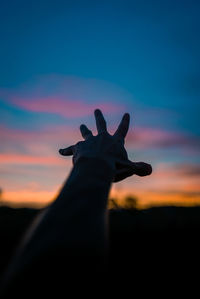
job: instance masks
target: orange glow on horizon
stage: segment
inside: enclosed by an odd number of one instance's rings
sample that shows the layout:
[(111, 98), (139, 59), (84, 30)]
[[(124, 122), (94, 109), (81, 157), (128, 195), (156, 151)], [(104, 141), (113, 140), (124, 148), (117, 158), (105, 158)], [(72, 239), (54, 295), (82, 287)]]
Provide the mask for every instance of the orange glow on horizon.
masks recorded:
[[(0, 163), (3, 164), (32, 164), (37, 165), (35, 164), (44, 165), (62, 165), (63, 163), (62, 159), (59, 158), (54, 156), (37, 156), (21, 154), (0, 154)], [(72, 163), (68, 160), (65, 160), (66, 164), (69, 162), (70, 163)]]
[[(170, 192), (159, 192), (147, 192), (138, 190), (134, 190), (134, 193), (132, 189), (124, 190), (116, 190), (112, 189), (110, 193), (110, 198), (115, 198), (118, 204), (123, 207), (124, 201), (126, 197), (131, 197), (136, 198), (137, 202), (137, 209), (144, 209), (159, 206), (184, 206), (188, 207), (195, 206), (200, 206), (200, 193), (194, 193)], [(20, 190), (18, 191), (11, 191), (5, 192), (4, 196), (0, 203), (0, 205), (5, 206), (9, 206), (17, 208), (20, 207), (38, 208), (42, 208), (47, 206), (53, 202), (56, 198), (58, 194), (58, 190), (47, 191), (43, 190)]]

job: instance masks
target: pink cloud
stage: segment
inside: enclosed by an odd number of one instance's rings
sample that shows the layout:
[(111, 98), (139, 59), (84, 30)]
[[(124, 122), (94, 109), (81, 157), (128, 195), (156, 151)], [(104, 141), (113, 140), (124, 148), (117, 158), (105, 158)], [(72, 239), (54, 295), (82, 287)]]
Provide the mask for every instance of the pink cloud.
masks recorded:
[(167, 163), (160, 163), (156, 166), (156, 170), (154, 174), (156, 176), (158, 176), (158, 178), (164, 178), (164, 179), (172, 177), (173, 178), (175, 177), (188, 178), (186, 179), (191, 178), (191, 179), (196, 178), (199, 180), (200, 174), (200, 165), (192, 163), (177, 163), (173, 164)]
[(67, 126), (63, 126), (43, 128), (40, 130), (26, 130), (14, 129), (8, 128), (4, 126), (0, 126), (0, 140), (2, 141), (1, 145), (1, 149), (6, 148), (9, 152), (13, 152), (18, 145), (21, 153), (22, 149), (22, 146), (30, 149), (35, 150), (39, 153), (41, 152), (48, 155), (51, 151), (52, 145), (55, 149), (60, 146), (66, 146), (78, 141), (81, 140), (81, 135), (78, 128), (75, 129), (71, 127)]
[(37, 112), (50, 113), (56, 114), (61, 116), (70, 118), (77, 117), (87, 116), (91, 114), (97, 108), (101, 109), (106, 113), (116, 113), (124, 110), (123, 105), (106, 102), (96, 103), (94, 104), (79, 100), (70, 100), (63, 97), (56, 96), (58, 97), (41, 97), (31, 98), (25, 99), (16, 97), (12, 99), (12, 103), (19, 107), (29, 111)]
[[(82, 137), (79, 130), (79, 127), (75, 128), (68, 126), (57, 126), (42, 128), (40, 131), (12, 129), (0, 125), (1, 152), (7, 152), (11, 153), (16, 152), (22, 153), (20, 152), (36, 155), (46, 155), (53, 156), (58, 150), (60, 148), (68, 146), (82, 140)], [(184, 150), (196, 152), (200, 152), (200, 138), (189, 135), (186, 135), (180, 132), (172, 132), (170, 131), (152, 128), (137, 128), (129, 132), (126, 139), (126, 145), (128, 150), (132, 148), (136, 149), (161, 148), (172, 148), (177, 147)]]
[(69, 126), (57, 126), (51, 127), (49, 126), (45, 128), (43, 128), (39, 130), (25, 130), (9, 128), (5, 126), (0, 125), (0, 136), (1, 140), (10, 141), (8, 140), (19, 141), (23, 141), (25, 142), (31, 140), (35, 141), (38, 140), (45, 142), (46, 141), (54, 140), (56, 137), (56, 141), (64, 136), (68, 139), (72, 134), (76, 134), (74, 135), (77, 136), (77, 130)]
[(153, 166), (153, 171), (151, 175), (142, 179), (136, 176), (130, 178), (121, 183), (122, 189), (126, 190), (127, 189), (133, 189), (133, 195), (135, 191), (148, 192), (163, 193), (167, 194), (176, 193), (188, 194), (189, 192), (195, 194), (200, 194), (199, 175), (199, 168), (194, 164), (190, 164), (178, 163), (176, 164), (160, 163)]
[[(36, 156), (21, 154), (10, 154), (2, 153), (4, 154), (0, 154), (0, 163), (3, 164), (18, 164), (22, 165), (26, 164), (31, 165), (29, 164), (40, 165), (63, 165), (63, 161), (61, 158), (54, 156)], [(69, 162), (71, 163), (70, 160)], [(68, 161), (67, 159), (66, 161)]]
[(171, 165), (169, 165), (166, 163), (161, 163), (163, 164), (158, 164), (155, 168), (151, 178), (150, 187), (149, 185), (149, 190), (153, 190), (162, 191), (167, 193), (174, 192), (183, 192), (181, 193), (188, 192), (199, 193), (200, 191), (199, 178), (200, 175), (199, 166), (198, 166), (194, 164), (187, 164), (183, 163)]
[(200, 150), (200, 138), (195, 136), (187, 135), (181, 132), (174, 132), (166, 130), (151, 128), (136, 128), (136, 129), (129, 133), (127, 137), (127, 143), (130, 147), (130, 145), (134, 145), (135, 148), (161, 148), (180, 147), (191, 148)]

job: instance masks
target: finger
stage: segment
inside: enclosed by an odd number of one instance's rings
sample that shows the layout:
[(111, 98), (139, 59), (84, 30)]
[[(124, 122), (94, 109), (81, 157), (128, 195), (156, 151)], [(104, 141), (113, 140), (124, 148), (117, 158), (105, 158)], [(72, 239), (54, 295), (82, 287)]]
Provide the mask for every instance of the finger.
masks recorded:
[(96, 125), (98, 133), (106, 132), (107, 130), (106, 122), (102, 113), (101, 110), (97, 109), (96, 109), (94, 113), (95, 115)]
[(113, 182), (118, 182), (123, 180), (128, 177), (133, 175), (134, 174), (132, 169), (131, 168), (127, 169), (128, 168), (122, 168), (124, 169), (117, 170), (114, 178)]
[(92, 132), (88, 129), (86, 125), (82, 124), (80, 127), (80, 130), (83, 138), (86, 139), (87, 139), (91, 136), (93, 136)]
[(59, 153), (64, 156), (68, 156), (73, 155), (74, 150), (74, 146), (70, 146), (64, 149), (59, 149)]
[(126, 137), (129, 127), (130, 119), (130, 115), (127, 113), (125, 113), (114, 135), (115, 136), (116, 136), (122, 139), (124, 139)]
[(142, 162), (134, 162), (128, 161), (130, 162), (130, 166), (134, 172), (134, 174), (135, 174), (139, 176), (146, 176), (151, 174), (152, 172), (152, 166), (150, 164)]
[(126, 169), (127, 173), (131, 175), (135, 174), (139, 176), (146, 176), (151, 174), (152, 172), (152, 166), (149, 164), (142, 162), (133, 162), (129, 160), (126, 161), (120, 160), (116, 162), (116, 167), (117, 171), (123, 170), (125, 173), (125, 169)]

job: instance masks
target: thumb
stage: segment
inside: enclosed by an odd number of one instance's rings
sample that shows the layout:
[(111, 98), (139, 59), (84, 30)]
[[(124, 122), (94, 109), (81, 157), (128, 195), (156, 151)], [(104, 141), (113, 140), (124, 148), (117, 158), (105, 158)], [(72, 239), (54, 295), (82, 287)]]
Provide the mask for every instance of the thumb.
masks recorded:
[(152, 172), (152, 166), (150, 164), (143, 162), (131, 162), (130, 160), (130, 166), (133, 170), (136, 175), (141, 176), (146, 176), (151, 174)]
[(73, 155), (74, 150), (74, 146), (70, 146), (64, 149), (59, 149), (59, 153), (64, 156), (68, 156)]
[(120, 168), (124, 172), (126, 168), (126, 171), (131, 175), (135, 174), (139, 176), (146, 176), (151, 174), (152, 172), (152, 166), (150, 164), (142, 162), (133, 162), (129, 160), (124, 160), (126, 161), (120, 160), (119, 159), (116, 163), (116, 167), (119, 172)]

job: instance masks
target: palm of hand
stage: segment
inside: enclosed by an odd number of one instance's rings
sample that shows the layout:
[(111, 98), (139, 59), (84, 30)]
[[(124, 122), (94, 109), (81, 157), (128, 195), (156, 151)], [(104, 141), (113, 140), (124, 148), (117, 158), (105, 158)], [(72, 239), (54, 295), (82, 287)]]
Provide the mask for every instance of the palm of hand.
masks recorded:
[(108, 133), (106, 124), (105, 120), (101, 111), (97, 109), (95, 112), (95, 117), (98, 134), (94, 137), (92, 133), (85, 125), (81, 125), (80, 128), (81, 133), (85, 141), (81, 141), (74, 145), (64, 149), (59, 150), (60, 154), (66, 156), (73, 155), (73, 163), (76, 163), (80, 157), (98, 157), (107, 161), (115, 171), (114, 182), (120, 181), (131, 175), (136, 174), (140, 176), (150, 175), (152, 171), (151, 165), (143, 162), (133, 162), (128, 159), (127, 153), (124, 147), (124, 140), (128, 131), (130, 118), (128, 113), (124, 115), (116, 131), (113, 136)]

